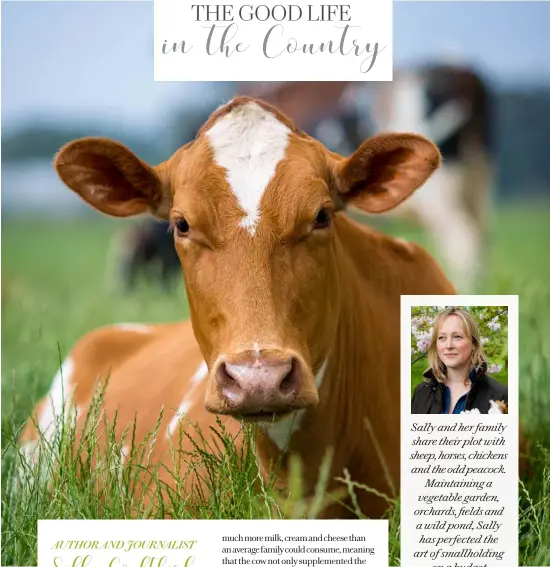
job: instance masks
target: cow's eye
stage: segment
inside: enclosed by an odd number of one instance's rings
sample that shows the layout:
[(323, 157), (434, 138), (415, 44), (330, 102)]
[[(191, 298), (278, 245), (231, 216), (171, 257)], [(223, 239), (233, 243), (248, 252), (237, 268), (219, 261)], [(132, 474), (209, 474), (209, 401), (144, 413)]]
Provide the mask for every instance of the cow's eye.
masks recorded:
[(320, 229), (327, 228), (330, 224), (332, 219), (332, 215), (330, 210), (323, 208), (318, 213), (314, 222), (314, 229)]
[(178, 235), (179, 236), (187, 236), (188, 234), (190, 229), (189, 224), (184, 218), (179, 218), (175, 223), (175, 228)]

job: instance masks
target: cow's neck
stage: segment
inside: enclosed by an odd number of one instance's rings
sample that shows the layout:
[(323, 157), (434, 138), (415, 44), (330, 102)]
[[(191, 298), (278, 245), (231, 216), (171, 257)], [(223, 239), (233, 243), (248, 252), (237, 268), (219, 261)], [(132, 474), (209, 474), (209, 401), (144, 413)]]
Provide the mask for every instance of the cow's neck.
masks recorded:
[[(283, 451), (288, 455), (293, 452), (299, 453), (308, 465), (322, 460), (327, 445), (343, 448), (349, 441), (350, 432), (364, 429), (363, 409), (364, 405), (360, 397), (366, 394), (367, 388), (361, 383), (364, 377), (364, 370), (369, 364), (368, 353), (365, 347), (366, 337), (366, 320), (370, 314), (364, 284), (343, 244), (337, 243), (338, 273), (340, 294), (339, 301), (339, 310), (334, 341), (326, 356), (325, 363), (316, 376), (320, 397), (319, 405), (315, 408), (301, 411), (264, 429), (260, 436), (260, 446), (266, 453), (274, 456)], [(360, 442), (358, 434), (355, 439)]]

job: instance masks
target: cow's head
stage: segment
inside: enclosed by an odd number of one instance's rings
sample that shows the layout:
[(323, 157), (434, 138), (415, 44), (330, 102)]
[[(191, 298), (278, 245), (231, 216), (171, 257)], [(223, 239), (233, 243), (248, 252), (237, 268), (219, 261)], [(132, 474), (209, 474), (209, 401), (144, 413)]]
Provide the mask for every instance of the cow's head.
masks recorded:
[(127, 216), (145, 213), (171, 219), (174, 229), (174, 243), (182, 264), (194, 331), (209, 369), (205, 404), (210, 411), (253, 419), (282, 414), (317, 404), (319, 383), (336, 334), (341, 290), (338, 259), (343, 243), (338, 240), (339, 211), (349, 202), (371, 213), (380, 213), (396, 206), (427, 180), (440, 163), (438, 148), (421, 136), (409, 134), (383, 134), (369, 139), (348, 159), (334, 154), (299, 129), (272, 107), (251, 99), (239, 97), (215, 112), (204, 125), (193, 142), (181, 148), (167, 161), (155, 167), (145, 164), (124, 146), (111, 140), (87, 138), (70, 143), (59, 152), (54, 165), (63, 181), (93, 207), (111, 216)]

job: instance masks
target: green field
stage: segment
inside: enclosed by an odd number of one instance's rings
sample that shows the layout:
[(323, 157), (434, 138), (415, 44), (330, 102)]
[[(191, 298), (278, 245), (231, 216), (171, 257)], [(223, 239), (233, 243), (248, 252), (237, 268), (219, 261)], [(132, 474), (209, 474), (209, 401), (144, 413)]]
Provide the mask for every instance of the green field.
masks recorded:
[[(35, 522), (38, 517), (100, 517), (90, 506), (89, 487), (84, 488), (73, 478), (68, 488), (71, 498), (61, 493), (55, 495), (53, 505), (46, 494), (28, 494), (25, 502), (16, 502), (23, 512), (14, 510), (15, 497), (8, 482), (15, 456), (13, 438), (39, 397), (45, 394), (62, 358), (80, 336), (94, 327), (115, 322), (166, 322), (188, 317), (186, 299), (182, 283), (172, 294), (166, 294), (159, 288), (144, 286), (131, 296), (124, 297), (107, 291), (105, 284), (105, 257), (110, 239), (115, 232), (128, 225), (128, 221), (105, 219), (98, 216), (68, 221), (43, 218), (4, 219), (2, 225), (2, 426), (3, 458), (2, 565), (35, 565)], [(531, 438), (535, 441), (534, 478), (521, 488), (521, 556), (523, 565), (550, 565), (550, 456), (544, 448), (550, 448), (550, 268), (550, 207), (548, 202), (502, 207), (495, 216), (487, 268), (488, 280), (481, 285), (481, 293), (520, 295), (520, 415)], [(419, 242), (434, 251), (425, 236), (415, 226), (391, 223), (383, 228), (389, 232)], [(207, 517), (253, 517), (259, 508), (248, 503), (240, 508), (229, 510), (221, 507), (205, 512)], [(398, 515), (394, 515), (392, 527), (393, 554), (397, 553)], [(111, 509), (113, 514), (123, 510), (124, 504), (118, 501)]]

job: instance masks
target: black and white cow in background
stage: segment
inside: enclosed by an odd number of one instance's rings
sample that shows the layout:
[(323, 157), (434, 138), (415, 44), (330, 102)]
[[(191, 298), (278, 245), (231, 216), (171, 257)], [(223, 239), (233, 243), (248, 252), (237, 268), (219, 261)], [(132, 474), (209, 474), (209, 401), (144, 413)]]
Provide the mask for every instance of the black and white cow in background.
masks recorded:
[(493, 175), (491, 97), (487, 83), (476, 70), (467, 66), (437, 63), (394, 70), (394, 80), (390, 82), (317, 82), (252, 84), (241, 89), (242, 93), (261, 97), (276, 105), (299, 125), (333, 150), (348, 155), (369, 135), (381, 131), (408, 131), (424, 134), (438, 145), (444, 157), (443, 165), (418, 192), (386, 215), (394, 217), (413, 218), (420, 222), (433, 240), (440, 258), (445, 264), (449, 275), (459, 291), (466, 293), (479, 289), (482, 280), (491, 210)]
[(426, 136), (438, 145), (443, 156), (443, 165), (422, 188), (392, 212), (394, 216), (413, 216), (419, 220), (433, 239), (450, 277), (460, 293), (479, 291), (484, 272), (491, 217), (494, 169), (493, 164), (491, 112), (493, 107), (488, 87), (480, 75), (471, 69), (444, 65), (435, 65), (408, 70), (396, 71), (392, 83), (377, 83), (373, 96), (372, 115), (375, 131), (391, 130), (416, 132)]

